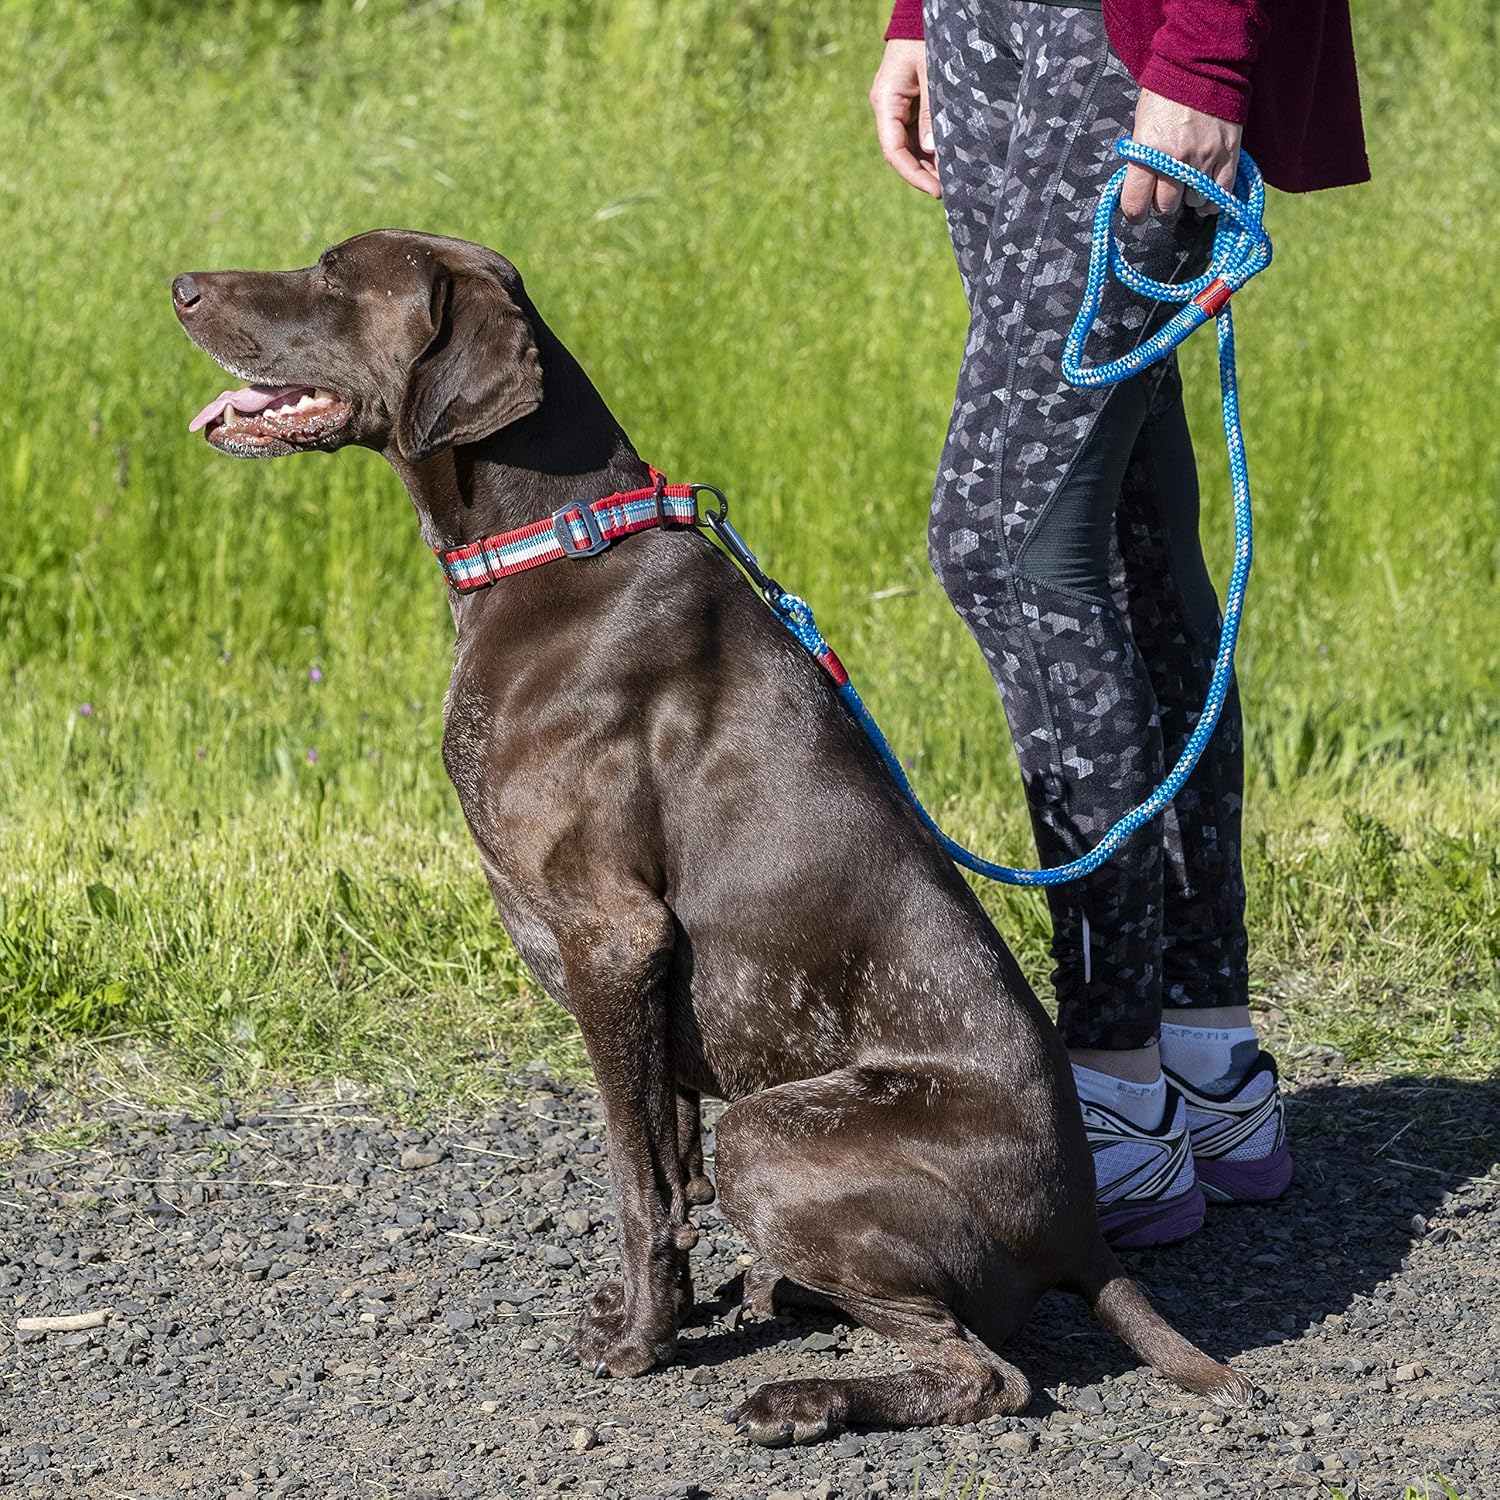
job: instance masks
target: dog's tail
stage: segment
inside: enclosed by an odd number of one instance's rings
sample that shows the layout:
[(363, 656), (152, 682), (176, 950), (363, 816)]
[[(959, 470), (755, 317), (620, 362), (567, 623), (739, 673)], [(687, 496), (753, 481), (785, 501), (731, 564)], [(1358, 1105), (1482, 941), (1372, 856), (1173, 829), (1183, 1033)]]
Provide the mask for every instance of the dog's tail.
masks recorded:
[(1206, 1354), (1176, 1331), (1151, 1304), (1142, 1289), (1124, 1273), (1115, 1256), (1101, 1241), (1093, 1275), (1081, 1279), (1077, 1287), (1101, 1321), (1152, 1367), (1189, 1392), (1209, 1398), (1216, 1406), (1237, 1407), (1257, 1404), (1261, 1394), (1249, 1379)]

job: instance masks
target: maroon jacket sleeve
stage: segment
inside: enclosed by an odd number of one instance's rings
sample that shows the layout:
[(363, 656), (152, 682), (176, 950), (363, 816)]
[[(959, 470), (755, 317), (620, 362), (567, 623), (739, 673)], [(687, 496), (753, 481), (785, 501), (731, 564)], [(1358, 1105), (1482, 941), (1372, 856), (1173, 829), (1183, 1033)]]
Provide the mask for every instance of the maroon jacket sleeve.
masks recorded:
[[(1194, 109), (1234, 123), (1244, 124), (1249, 110), (1251, 74), (1267, 27), (1267, 0), (1163, 0), (1160, 23), (1149, 41), (1149, 54), (1136, 76), (1142, 87)], [(1107, 10), (1139, 11), (1146, 7), (1106, 4)]]
[[(1222, 119), (1247, 125), (1246, 142), (1272, 186), (1294, 193), (1362, 181), (1369, 177), (1360, 121), (1358, 89), (1348, 0), (1102, 0), (1103, 19), (1112, 48), (1138, 83), (1167, 98)], [(919, 39), (923, 37), (921, 0), (896, 0), (886, 39)]]
[(921, 0), (896, 0), (889, 25), (885, 33), (885, 40), (902, 39), (922, 39), (924, 35)]

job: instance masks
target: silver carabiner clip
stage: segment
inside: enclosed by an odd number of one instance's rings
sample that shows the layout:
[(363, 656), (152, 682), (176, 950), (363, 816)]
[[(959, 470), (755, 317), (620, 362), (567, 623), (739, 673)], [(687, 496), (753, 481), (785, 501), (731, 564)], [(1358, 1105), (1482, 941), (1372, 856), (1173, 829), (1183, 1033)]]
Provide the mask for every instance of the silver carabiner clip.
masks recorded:
[(709, 512), (702, 519), (716, 540), (762, 593), (768, 603), (774, 605), (786, 594), (781, 586), (762, 569), (755, 555), (728, 518), (728, 504), (725, 494), (713, 485), (693, 484), (689, 486), (696, 500), (698, 492), (707, 492), (716, 497), (719, 503), (717, 512)]

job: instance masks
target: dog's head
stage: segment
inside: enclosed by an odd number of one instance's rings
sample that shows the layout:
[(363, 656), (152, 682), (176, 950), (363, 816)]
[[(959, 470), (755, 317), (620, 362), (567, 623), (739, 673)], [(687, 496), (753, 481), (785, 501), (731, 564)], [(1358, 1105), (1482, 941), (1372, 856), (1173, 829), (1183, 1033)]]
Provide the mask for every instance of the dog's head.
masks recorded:
[(310, 268), (280, 272), (189, 272), (173, 280), (174, 310), (193, 341), (230, 373), (251, 383), (208, 404), (191, 423), (215, 448), (238, 457), (266, 457), (359, 444), (419, 462), (446, 448), (481, 440), (536, 409), (542, 398), (542, 380), (530, 306), (515, 266), (493, 251), (462, 241), (404, 231), (378, 229), (332, 247)]

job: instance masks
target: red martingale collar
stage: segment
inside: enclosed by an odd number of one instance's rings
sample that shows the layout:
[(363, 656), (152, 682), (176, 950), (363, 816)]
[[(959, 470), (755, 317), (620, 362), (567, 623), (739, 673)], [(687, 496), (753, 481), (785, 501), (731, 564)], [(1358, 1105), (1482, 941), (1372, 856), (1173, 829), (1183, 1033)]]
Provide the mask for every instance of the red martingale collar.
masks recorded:
[(622, 537), (658, 526), (692, 526), (698, 521), (693, 485), (671, 485), (653, 467), (651, 487), (613, 494), (592, 501), (576, 500), (558, 508), (550, 517), (452, 549), (433, 549), (453, 589), (462, 593), (485, 588), (506, 577), (562, 558), (575, 559), (595, 555)]

